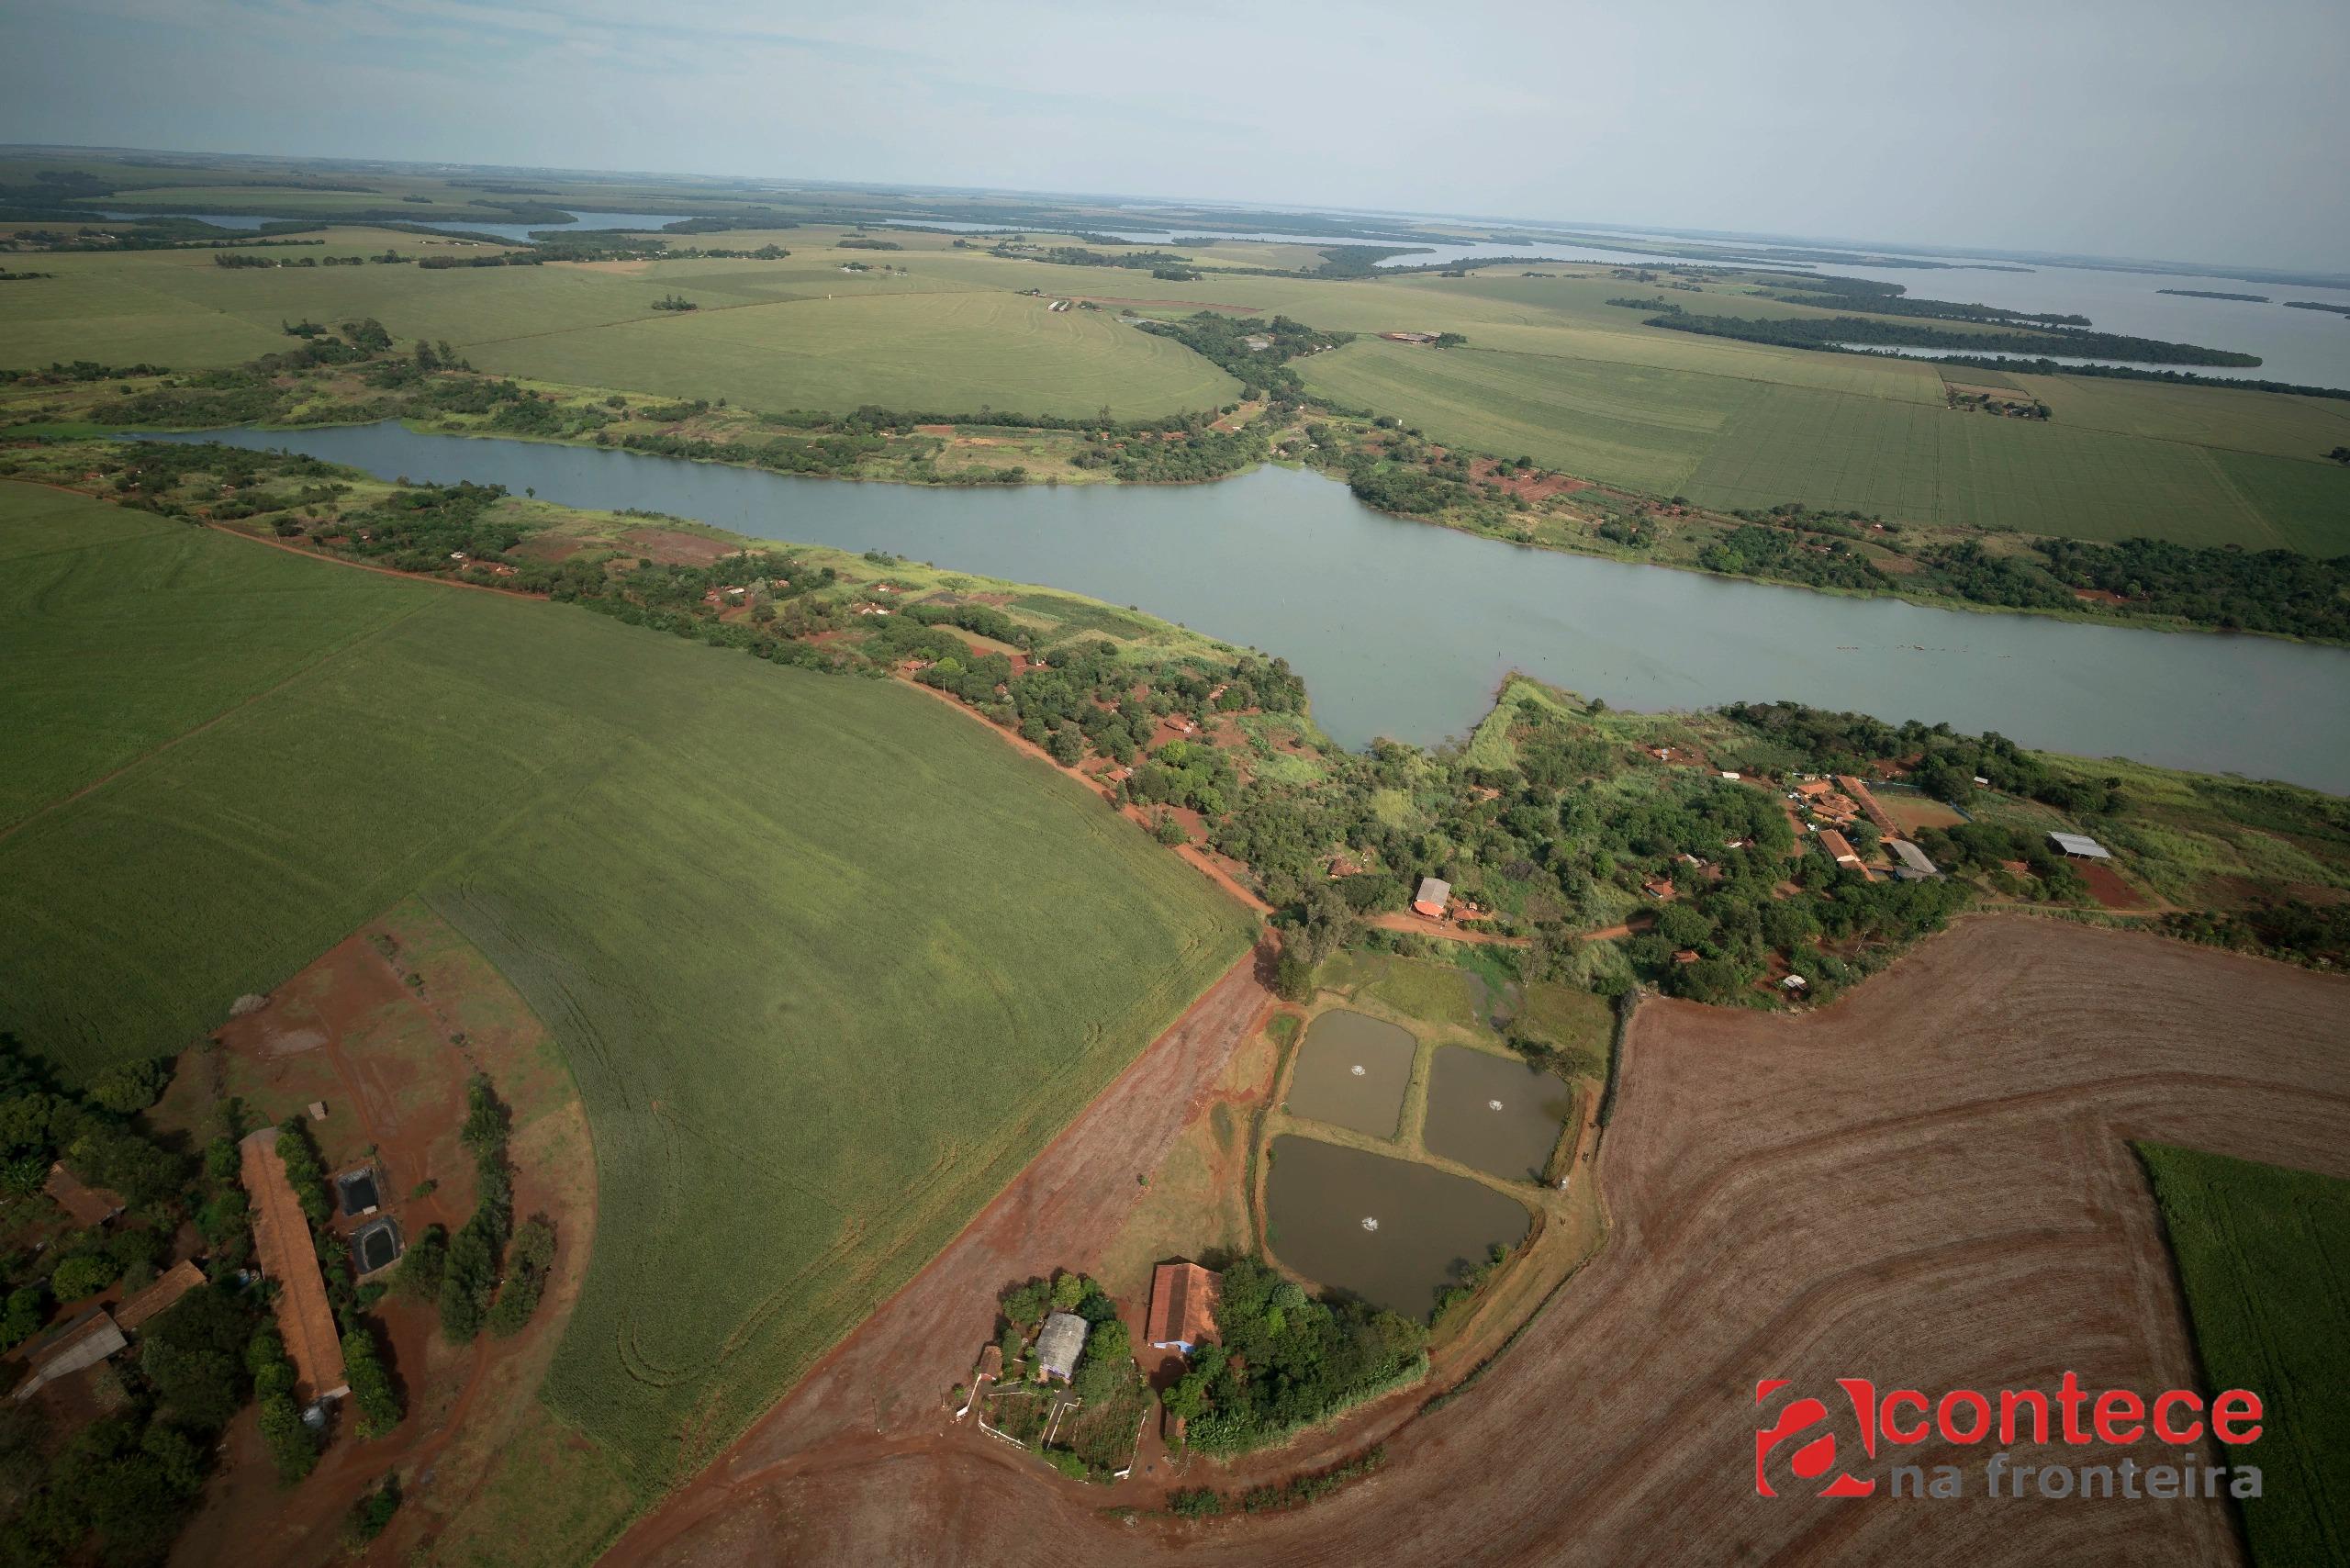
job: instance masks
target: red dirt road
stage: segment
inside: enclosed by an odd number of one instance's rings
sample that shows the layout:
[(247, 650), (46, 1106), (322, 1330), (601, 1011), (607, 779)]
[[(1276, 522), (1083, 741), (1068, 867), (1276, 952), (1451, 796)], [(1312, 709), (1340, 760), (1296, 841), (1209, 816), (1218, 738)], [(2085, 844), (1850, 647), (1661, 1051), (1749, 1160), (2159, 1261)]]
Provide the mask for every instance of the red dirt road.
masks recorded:
[[(1753, 1494), (1754, 1385), (1767, 1376), (1832, 1394), (1834, 1376), (1868, 1376), (1884, 1387), (2049, 1387), (2069, 1368), (2089, 1387), (2159, 1388), (2199, 1382), (2181, 1302), (2132, 1138), (2151, 1137), (2350, 1177), (2350, 982), (2156, 938), (2018, 916), (1969, 919), (1818, 1014), (1774, 1015), (1659, 1001), (1641, 1009), (1626, 1049), (1621, 1105), (1598, 1162), (1617, 1227), (1606, 1247), (1479, 1384), (1387, 1437), (1388, 1465), (1331, 1500), (1290, 1514), (1126, 1524), (1101, 1510), (1102, 1497), (1001, 1445), (943, 1432), (926, 1406), (982, 1335), (994, 1285), (1042, 1260), (1060, 1232), (1045, 1193), (1104, 1208), (1131, 1165), (1101, 1143), (1180, 1120), (1174, 1106), (1098, 1106), (1043, 1163), (1081, 1145), (1090, 1174), (1034, 1169), (979, 1229), (858, 1335), (723, 1466), (621, 1544), (618, 1562), (1054, 1562), (1511, 1563), (1534, 1562), (2235, 1562), (2242, 1551), (2223, 1502), (1986, 1498), (1980, 1450), (1930, 1444), (1903, 1457), (1964, 1467), (1964, 1497), (1819, 1501), (1782, 1473), (1779, 1499)], [(2117, 1450), (2024, 1448), (2021, 1462), (2117, 1462)]]
[[(947, 1393), (967, 1377), (995, 1328), (997, 1294), (1007, 1285), (1062, 1267), (1089, 1268), (1143, 1192), (1137, 1178), (1158, 1165), (1199, 1098), (1210, 1092), (1232, 1051), (1259, 1026), (1273, 1000), (1258, 977), (1266, 953), (1246, 955), (1013, 1182), (937, 1259), (818, 1365), (789, 1397), (757, 1423), (715, 1465), (628, 1533), (604, 1559), (609, 1562), (758, 1561), (794, 1529), (777, 1517), (792, 1506), (791, 1478), (809, 1468), (920, 1452), (930, 1462), (983, 1442), (1027, 1468), (1035, 1462), (968, 1428), (945, 1438)], [(1080, 1509), (1088, 1488), (1068, 1482)], [(853, 1551), (834, 1562), (862, 1561)]]

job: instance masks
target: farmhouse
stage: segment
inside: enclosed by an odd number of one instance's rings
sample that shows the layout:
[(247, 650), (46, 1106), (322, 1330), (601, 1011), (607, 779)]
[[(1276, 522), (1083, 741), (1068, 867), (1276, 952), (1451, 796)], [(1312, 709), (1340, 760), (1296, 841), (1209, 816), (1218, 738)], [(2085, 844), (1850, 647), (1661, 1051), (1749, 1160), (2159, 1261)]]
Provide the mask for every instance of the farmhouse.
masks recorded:
[(1068, 1312), (1055, 1312), (1047, 1317), (1036, 1341), (1039, 1380), (1058, 1378), (1065, 1382), (1072, 1378), (1089, 1330), (1086, 1320)]
[(1863, 862), (1845, 835), (1834, 829), (1822, 829), (1818, 835), (1819, 845), (1836, 864), (1858, 869), (1863, 868)]
[(1448, 881), (1433, 877), (1423, 878), (1415, 896), (1412, 907), (1416, 913), (1432, 919), (1442, 919), (1449, 905), (1452, 890)]
[(114, 1312), (118, 1326), (125, 1331), (134, 1331), (177, 1303), (189, 1291), (205, 1282), (205, 1276), (193, 1261), (182, 1260), (141, 1291), (123, 1301)]
[(2093, 839), (2084, 835), (2059, 832), (2052, 832), (2047, 834), (2048, 841), (2053, 848), (2069, 857), (2086, 859), (2103, 860), (2111, 859), (2110, 853)]
[(270, 1126), (248, 1135), (241, 1144), (241, 1179), (252, 1202), (256, 1260), (263, 1273), (280, 1285), (274, 1305), (278, 1326), (296, 1374), (295, 1397), (304, 1406), (348, 1393), (342, 1352), (309, 1228), (277, 1148), (278, 1128)]
[(82, 1228), (96, 1227), (125, 1208), (124, 1200), (111, 1190), (86, 1185), (60, 1162), (52, 1164), (42, 1190)]
[(125, 1348), (128, 1342), (113, 1318), (104, 1307), (94, 1307), (50, 1334), (27, 1352), (30, 1373), (14, 1393), (17, 1400), (26, 1399), (47, 1383), (104, 1361)]
[(1155, 1268), (1147, 1327), (1147, 1341), (1153, 1349), (1172, 1350), (1187, 1354), (1216, 1333), (1214, 1314), (1221, 1277), (1192, 1261), (1161, 1263)]

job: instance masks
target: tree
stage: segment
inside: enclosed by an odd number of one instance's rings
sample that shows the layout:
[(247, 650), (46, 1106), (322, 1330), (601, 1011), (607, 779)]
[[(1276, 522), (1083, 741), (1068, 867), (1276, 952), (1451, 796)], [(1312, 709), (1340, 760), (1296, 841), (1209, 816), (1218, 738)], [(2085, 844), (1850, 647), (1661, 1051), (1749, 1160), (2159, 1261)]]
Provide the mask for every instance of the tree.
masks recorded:
[(364, 1439), (383, 1436), (397, 1427), (404, 1412), (387, 1370), (383, 1363), (374, 1336), (363, 1323), (345, 1333), (341, 1340), (347, 1381), (359, 1413), (356, 1434)]
[(1085, 1295), (1087, 1282), (1082, 1276), (1072, 1271), (1063, 1271), (1054, 1278), (1051, 1289), (1051, 1303), (1054, 1308), (1060, 1311), (1069, 1311), (1076, 1307)]
[(1053, 1297), (1053, 1287), (1048, 1282), (1037, 1278), (1006, 1291), (1001, 1298), (1002, 1310), (1008, 1322), (1016, 1326), (1033, 1324), (1040, 1320)]

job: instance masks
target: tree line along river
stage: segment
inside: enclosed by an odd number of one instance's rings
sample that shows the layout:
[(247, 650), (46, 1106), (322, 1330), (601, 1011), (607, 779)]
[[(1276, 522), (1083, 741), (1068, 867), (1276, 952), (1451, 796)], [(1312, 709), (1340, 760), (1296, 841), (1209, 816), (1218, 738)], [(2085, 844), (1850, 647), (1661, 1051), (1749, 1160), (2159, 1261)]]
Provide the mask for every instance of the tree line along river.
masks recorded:
[(427, 433), (388, 424), (293, 431), (227, 431), (167, 437), (295, 450), (384, 476), (497, 484), (583, 509), (658, 510), (759, 538), (894, 553), (951, 568), (1077, 591), (1287, 658), (1307, 682), (1317, 721), (1337, 741), (1357, 748), (1382, 735), (1426, 745), (1468, 731), (1512, 668), (1618, 707), (1652, 711), (1774, 699), (1999, 734), (2042, 749), (2284, 780), (2350, 794), (2350, 650), (2252, 636), (2156, 632), (1857, 599), (1534, 549), (1379, 514), (1320, 475), (1270, 466), (1209, 485), (954, 488), (844, 482), (583, 447)]

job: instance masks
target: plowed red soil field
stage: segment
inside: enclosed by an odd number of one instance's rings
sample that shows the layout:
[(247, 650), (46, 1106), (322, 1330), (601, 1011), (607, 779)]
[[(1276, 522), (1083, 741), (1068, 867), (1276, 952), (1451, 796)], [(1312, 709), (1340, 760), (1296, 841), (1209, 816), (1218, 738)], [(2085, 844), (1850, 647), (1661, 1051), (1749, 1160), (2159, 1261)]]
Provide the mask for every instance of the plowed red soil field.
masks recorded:
[[(645, 1521), (615, 1555), (627, 1562), (1245, 1562), (1323, 1563), (1726, 1562), (2229, 1562), (2242, 1552), (2224, 1502), (1986, 1498), (1979, 1450), (1929, 1444), (1902, 1457), (1966, 1468), (1964, 1498), (1819, 1500), (1792, 1483), (1766, 1500), (1752, 1489), (1756, 1381), (1778, 1376), (1832, 1395), (1835, 1376), (1870, 1376), (1883, 1387), (2049, 1387), (2068, 1368), (2087, 1386), (2154, 1389), (2199, 1382), (2181, 1299), (2132, 1139), (2147, 1137), (2350, 1177), (2350, 981), (2145, 936), (2016, 916), (1965, 921), (1821, 1014), (1788, 1016), (1651, 1002), (1640, 1011), (1626, 1049), (1621, 1103), (1598, 1165), (1616, 1226), (1607, 1245), (1483, 1380), (1449, 1404), (1398, 1427), (1384, 1409), (1357, 1421), (1354, 1440), (1386, 1439), (1386, 1466), (1334, 1498), (1295, 1512), (1192, 1522), (1108, 1514), (1099, 1495), (1004, 1447), (941, 1435), (936, 1418), (907, 1408), (883, 1348), (892, 1337), (930, 1383), (966, 1351), (940, 1357), (934, 1336), (972, 1342), (971, 1325), (886, 1312), (851, 1342), (865, 1398), (820, 1374), (752, 1439), (758, 1460), (690, 1487), (695, 1507)], [(2050, 1448), (2020, 1459), (2115, 1463), (2121, 1450)], [(1890, 1460), (1852, 1460), (1846, 1467), (1882, 1477)], [(998, 1282), (966, 1266), (973, 1294)], [(1313, 1444), (1344, 1451), (1345, 1428)]]

